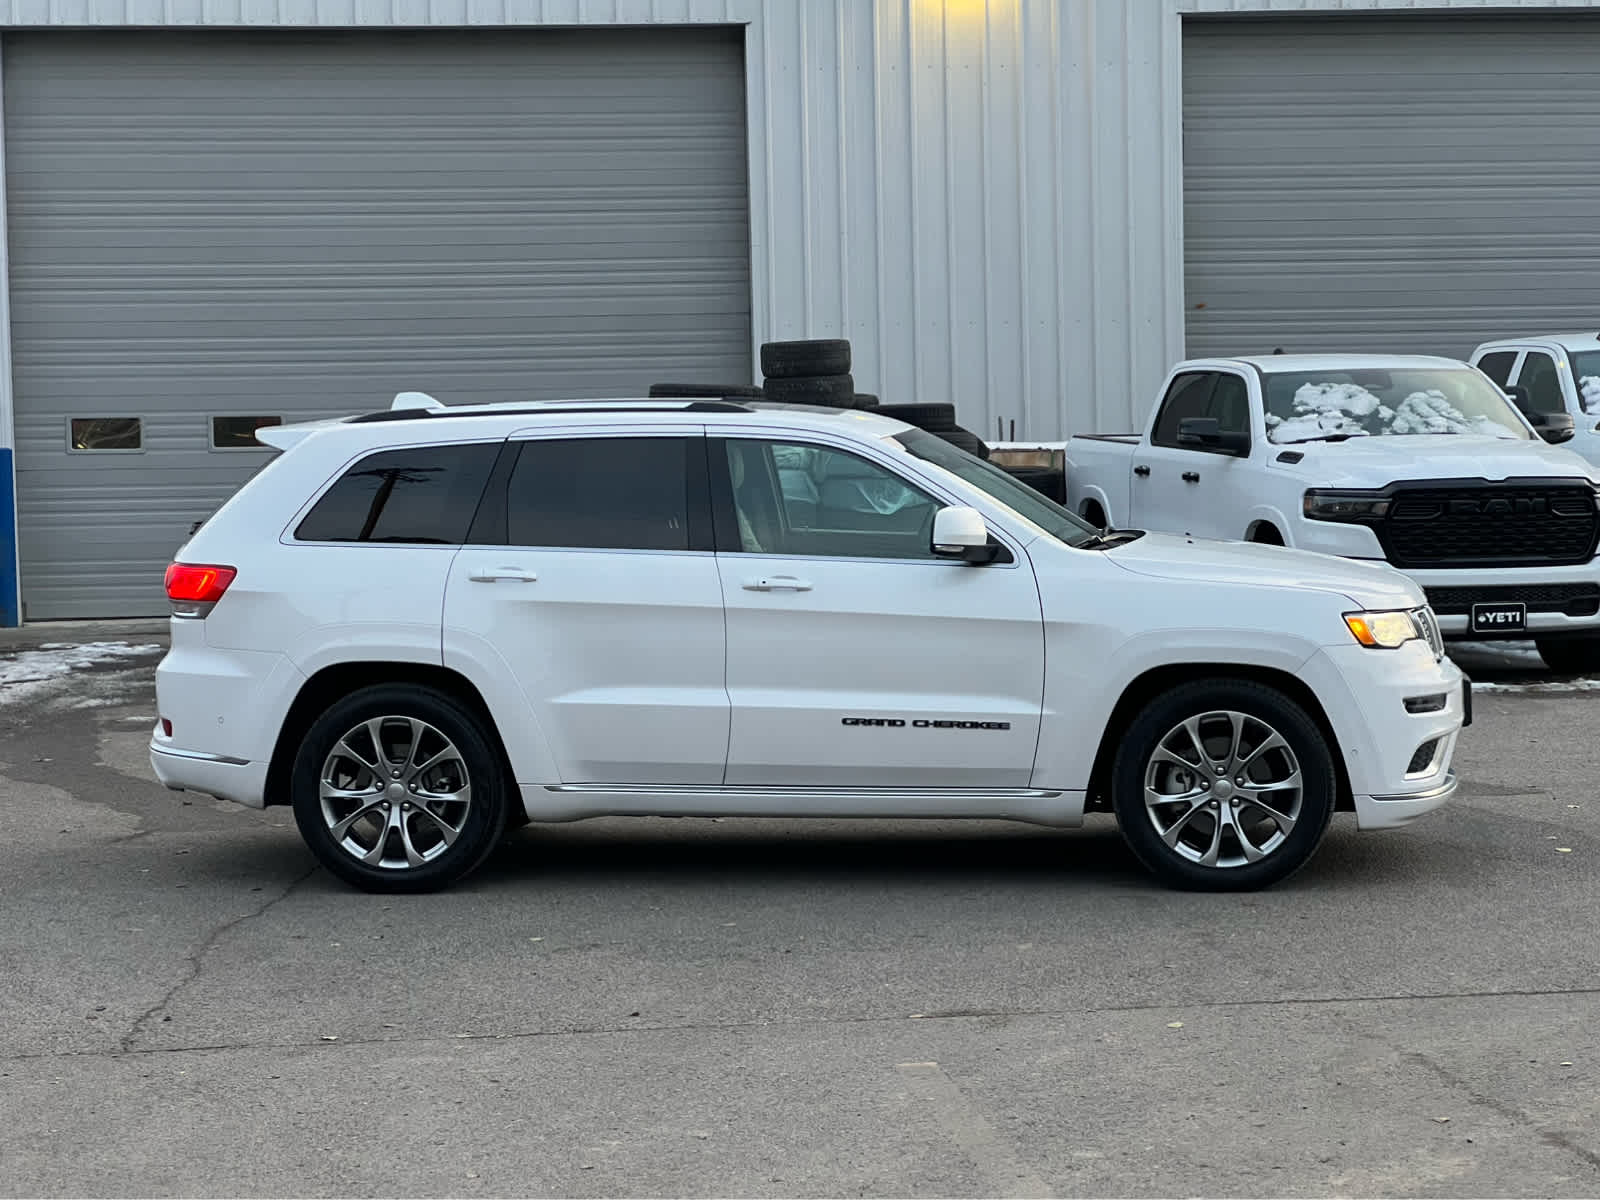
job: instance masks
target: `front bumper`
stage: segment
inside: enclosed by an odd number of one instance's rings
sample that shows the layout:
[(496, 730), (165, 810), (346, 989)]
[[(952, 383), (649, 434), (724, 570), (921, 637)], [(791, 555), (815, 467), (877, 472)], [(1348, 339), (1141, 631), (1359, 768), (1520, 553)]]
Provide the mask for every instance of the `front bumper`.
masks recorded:
[[(1424, 642), (1414, 640), (1395, 650), (1370, 649), (1354, 644), (1323, 648), (1306, 663), (1301, 673), (1322, 704), (1342, 751), (1360, 829), (1377, 829), (1399, 826), (1445, 803), (1456, 787), (1450, 767), (1458, 736), (1466, 720), (1469, 695), (1464, 674), (1447, 658), (1436, 660)], [(1441, 703), (1434, 711), (1414, 712), (1407, 706), (1427, 699)]]
[(1364, 831), (1397, 828), (1407, 824), (1443, 805), (1457, 790), (1458, 782), (1454, 772), (1447, 772), (1445, 782), (1424, 792), (1407, 795), (1390, 796), (1354, 795), (1354, 802), (1358, 828)]

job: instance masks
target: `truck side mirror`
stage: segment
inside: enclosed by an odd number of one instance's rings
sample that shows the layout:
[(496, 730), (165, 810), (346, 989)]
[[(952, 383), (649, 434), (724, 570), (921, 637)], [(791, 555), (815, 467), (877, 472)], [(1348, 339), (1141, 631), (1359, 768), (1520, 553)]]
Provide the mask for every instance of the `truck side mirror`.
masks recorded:
[(1571, 440), (1575, 435), (1575, 421), (1571, 414), (1566, 412), (1528, 412), (1525, 417), (1542, 439), (1551, 444), (1558, 444)]
[(1189, 417), (1179, 421), (1176, 441), (1178, 445), (1238, 456), (1247, 454), (1250, 447), (1249, 433), (1221, 430), (1219, 421), (1215, 418)]

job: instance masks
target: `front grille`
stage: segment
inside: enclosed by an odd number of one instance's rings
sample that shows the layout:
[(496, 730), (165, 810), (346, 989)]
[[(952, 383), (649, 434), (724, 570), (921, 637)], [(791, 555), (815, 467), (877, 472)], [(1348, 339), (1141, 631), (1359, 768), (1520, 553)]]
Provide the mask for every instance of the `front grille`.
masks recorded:
[(1493, 484), (1397, 489), (1386, 517), (1375, 528), (1389, 562), (1398, 567), (1419, 569), (1482, 566), (1524, 566), (1586, 563), (1593, 555), (1600, 516), (1596, 510), (1595, 493), (1586, 482), (1565, 484)]
[(1555, 584), (1467, 587), (1431, 587), (1424, 590), (1430, 605), (1436, 613), (1447, 615), (1469, 615), (1472, 605), (1480, 603), (1523, 603), (1529, 613), (1560, 613), (1574, 617), (1590, 616), (1600, 612), (1600, 583)]
[(1415, 751), (1407, 767), (1406, 776), (1424, 775), (1432, 765), (1440, 739), (1435, 738), (1425, 742)]

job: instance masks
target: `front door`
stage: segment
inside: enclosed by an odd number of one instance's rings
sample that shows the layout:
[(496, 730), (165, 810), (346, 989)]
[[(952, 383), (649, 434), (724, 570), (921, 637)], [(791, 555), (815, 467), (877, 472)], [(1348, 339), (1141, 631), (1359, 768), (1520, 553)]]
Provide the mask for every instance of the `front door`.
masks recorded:
[(1248, 393), (1243, 378), (1229, 372), (1203, 371), (1178, 375), (1170, 384), (1147, 445), (1142, 443), (1133, 454), (1131, 493), (1132, 527), (1228, 539), (1244, 538), (1246, 530), (1229, 521), (1230, 514), (1248, 512), (1251, 498), (1246, 458), (1178, 443), (1180, 421), (1190, 417), (1215, 417), (1224, 432), (1250, 432)]
[(564, 783), (714, 785), (722, 780), (728, 735), (721, 583), (712, 546), (703, 436), (684, 437), (681, 424), (669, 432), (640, 428), (575, 433), (511, 443), (492, 481), (471, 538), (455, 559), (445, 600), (445, 665), (455, 656), (505, 665), (531, 709)]
[(945, 503), (880, 461), (818, 442), (734, 436), (709, 442), (720, 573), (727, 618), (727, 684), (732, 714), (726, 782), (731, 785), (933, 789), (1028, 786), (1037, 749), (1044, 668), (1041, 606), (1031, 567), (1023, 558), (981, 567), (935, 558), (930, 547), (934, 514)]

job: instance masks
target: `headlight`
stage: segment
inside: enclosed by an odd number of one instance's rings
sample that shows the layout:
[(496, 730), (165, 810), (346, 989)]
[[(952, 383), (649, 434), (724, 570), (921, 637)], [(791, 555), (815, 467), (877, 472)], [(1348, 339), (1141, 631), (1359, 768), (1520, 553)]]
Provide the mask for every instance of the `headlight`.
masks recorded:
[(1337, 521), (1359, 521), (1364, 519), (1384, 517), (1389, 508), (1393, 498), (1376, 492), (1356, 490), (1310, 489), (1303, 494), (1303, 514), (1310, 519)]
[(1372, 648), (1397, 648), (1410, 640), (1422, 638), (1424, 634), (1411, 610), (1410, 611), (1360, 612), (1344, 614), (1344, 620), (1351, 633), (1362, 645)]

